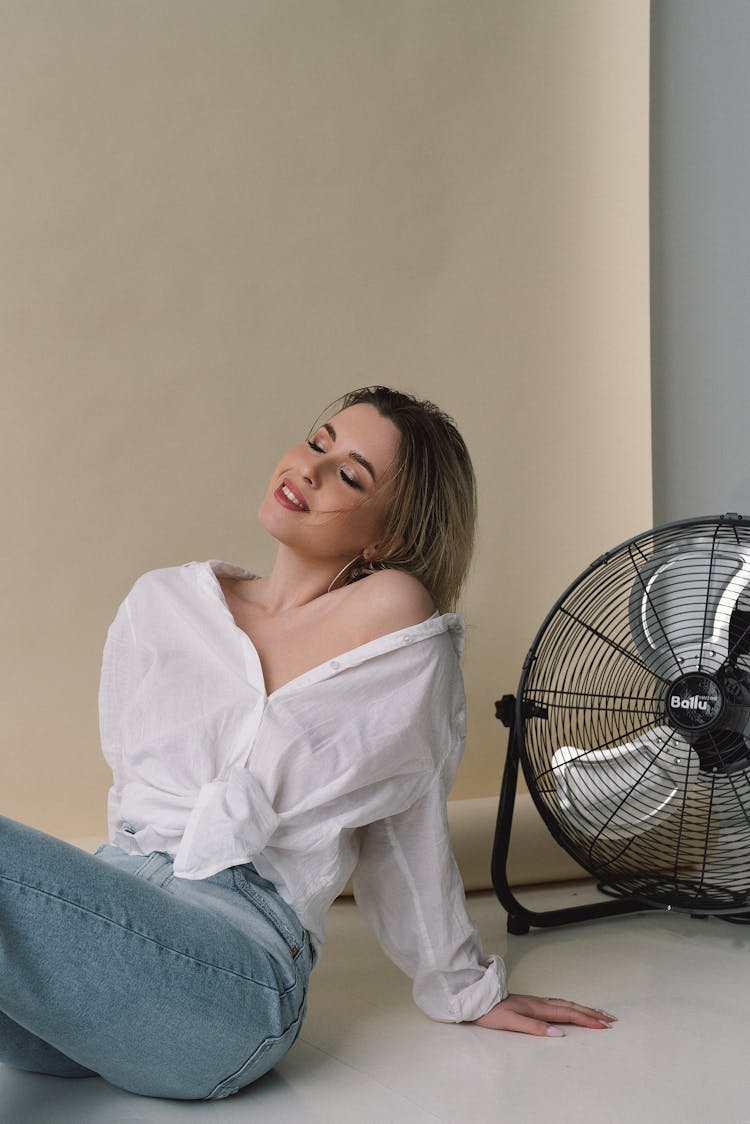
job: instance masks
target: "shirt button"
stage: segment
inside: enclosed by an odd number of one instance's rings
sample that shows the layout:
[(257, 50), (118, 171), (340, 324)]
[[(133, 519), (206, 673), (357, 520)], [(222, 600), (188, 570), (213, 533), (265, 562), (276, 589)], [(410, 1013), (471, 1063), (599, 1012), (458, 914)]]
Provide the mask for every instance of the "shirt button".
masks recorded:
[(403, 643), (407, 644), (411, 642), (412, 638), (411, 636), (407, 634), (403, 638)]
[(335, 670), (339, 669), (340, 665), (340, 661), (333, 660), (330, 664), (331, 668)]

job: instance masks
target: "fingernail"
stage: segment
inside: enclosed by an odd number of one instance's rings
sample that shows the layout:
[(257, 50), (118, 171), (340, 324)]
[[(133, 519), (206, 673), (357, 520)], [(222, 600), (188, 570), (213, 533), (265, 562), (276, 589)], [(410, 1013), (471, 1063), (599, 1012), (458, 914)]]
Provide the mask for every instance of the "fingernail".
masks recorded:
[(603, 1015), (607, 1019), (613, 1021), (618, 1021), (617, 1016), (612, 1015), (600, 1009), (597, 1009), (599, 1014)]
[(545, 1034), (550, 1037), (561, 1037), (565, 1036), (565, 1032), (557, 1026), (549, 1026)]

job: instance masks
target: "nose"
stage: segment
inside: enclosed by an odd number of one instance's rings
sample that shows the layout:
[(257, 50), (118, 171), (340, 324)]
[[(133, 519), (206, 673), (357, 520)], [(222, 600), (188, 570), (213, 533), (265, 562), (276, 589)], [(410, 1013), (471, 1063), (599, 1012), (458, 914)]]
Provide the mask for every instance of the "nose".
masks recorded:
[(301, 457), (300, 465), (303, 479), (311, 488), (318, 488), (320, 481), (320, 460), (321, 454), (317, 454), (308, 446), (304, 446)]

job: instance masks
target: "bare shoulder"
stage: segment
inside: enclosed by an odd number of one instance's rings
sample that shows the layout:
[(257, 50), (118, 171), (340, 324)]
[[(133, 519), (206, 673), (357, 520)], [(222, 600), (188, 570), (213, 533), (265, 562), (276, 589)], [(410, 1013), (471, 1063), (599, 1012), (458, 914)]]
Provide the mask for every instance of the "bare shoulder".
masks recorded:
[(224, 595), (226, 600), (236, 599), (251, 602), (254, 600), (253, 596), (256, 578), (246, 578), (224, 573), (217, 573), (216, 577)]
[(388, 569), (373, 574), (351, 586), (352, 603), (357, 615), (361, 643), (425, 621), (435, 612), (435, 605), (429, 592), (417, 578), (401, 570)]

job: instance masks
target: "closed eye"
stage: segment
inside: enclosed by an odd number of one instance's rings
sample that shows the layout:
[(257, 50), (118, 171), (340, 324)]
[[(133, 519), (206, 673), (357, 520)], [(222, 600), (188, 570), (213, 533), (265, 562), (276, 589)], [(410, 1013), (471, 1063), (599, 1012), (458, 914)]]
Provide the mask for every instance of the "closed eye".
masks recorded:
[(351, 487), (358, 490), (362, 490), (362, 486), (354, 478), (350, 478), (342, 469), (340, 473), (341, 478)]
[[(343, 469), (340, 472), (340, 476), (344, 481), (347, 484), (351, 487), (358, 490), (363, 490), (361, 484), (355, 479), (348, 476)], [(323, 452), (326, 451), (314, 441), (307, 441), (308, 446), (318, 452)]]

